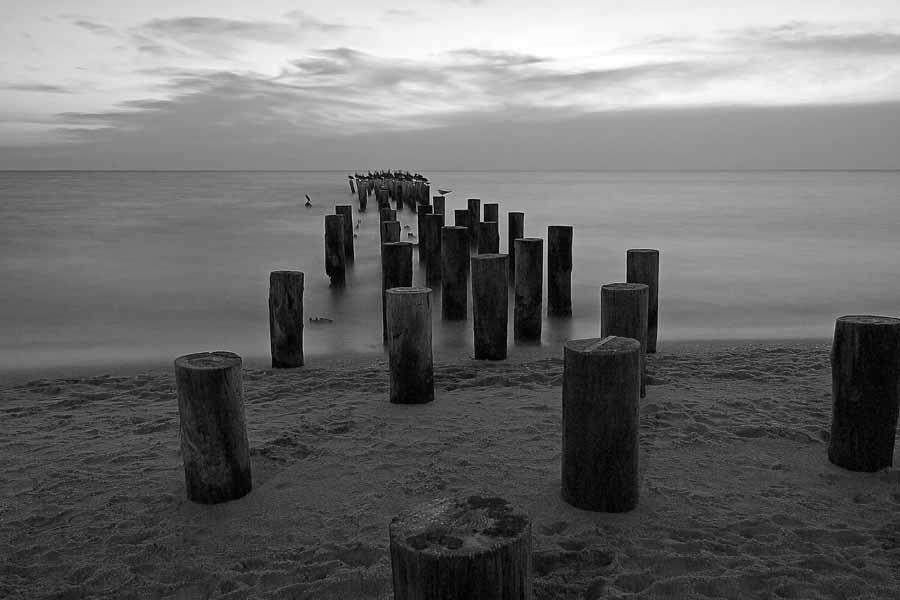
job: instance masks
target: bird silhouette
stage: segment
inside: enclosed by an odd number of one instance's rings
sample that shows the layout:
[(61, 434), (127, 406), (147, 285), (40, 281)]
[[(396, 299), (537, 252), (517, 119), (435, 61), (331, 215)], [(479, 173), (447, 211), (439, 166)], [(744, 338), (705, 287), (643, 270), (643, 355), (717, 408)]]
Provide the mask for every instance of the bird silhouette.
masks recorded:
[(449, 194), (453, 191), (451, 190), (438, 189), (438, 192), (443, 195)]
[(312, 205), (311, 200), (308, 194), (305, 194), (305, 196), (307, 200), (305, 204), (306, 207), (311, 207)]

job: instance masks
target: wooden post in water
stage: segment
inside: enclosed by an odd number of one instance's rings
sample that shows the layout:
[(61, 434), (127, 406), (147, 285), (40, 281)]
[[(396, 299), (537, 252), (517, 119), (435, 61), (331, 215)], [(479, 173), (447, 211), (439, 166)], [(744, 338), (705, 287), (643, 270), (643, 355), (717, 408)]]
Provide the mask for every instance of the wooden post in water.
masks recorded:
[(412, 261), (412, 242), (387, 242), (382, 244), (382, 301), (383, 343), (388, 344), (387, 307), (386, 290), (395, 287), (407, 287), (412, 285), (412, 276), (413, 272)]
[(352, 177), (349, 177), (349, 183), (351, 191), (351, 194), (356, 194), (356, 190), (354, 185), (354, 181)]
[(426, 246), (426, 258), (425, 262), (426, 268), (426, 282), (430, 284), (441, 281), (442, 259), (442, 229), (445, 221), (444, 214), (424, 214), (423, 229), (420, 235), (420, 249), (423, 242)]
[(474, 359), (493, 360), (504, 360), (507, 356), (508, 322), (508, 255), (484, 253), (471, 257), (474, 339)]
[(383, 208), (379, 209), (379, 214), (380, 222), (383, 222), (396, 220), (395, 216), (396, 212), (395, 210), (388, 207), (389, 208)]
[(641, 353), (641, 364), (640, 397), (645, 397), (646, 360), (645, 353), (646, 346), (648, 303), (648, 288), (647, 284), (627, 283), (609, 283), (601, 286), (601, 336), (617, 336), (636, 339), (640, 343)]
[(251, 466), (243, 403), (241, 357), (231, 352), (204, 352), (177, 357), (174, 364), (180, 424), (180, 438), (188, 500), (205, 504), (213, 504), (238, 499), (250, 492), (252, 487)]
[(833, 408), (828, 457), (833, 464), (852, 471), (873, 472), (893, 466), (893, 457), (900, 404), (900, 319), (873, 315), (849, 315), (840, 317), (836, 321), (831, 355)]
[(398, 212), (403, 210), (405, 199), (408, 193), (408, 182), (404, 180), (399, 180), (397, 187), (397, 192), (395, 198), (395, 205)]
[(416, 206), (417, 216), (418, 249), (419, 261), (421, 264), (427, 261), (427, 254), (429, 249), (427, 239), (428, 232), (425, 229), (425, 215), (432, 214), (433, 206), (420, 204)]
[(543, 258), (543, 240), (539, 238), (522, 238), (515, 240), (514, 245), (516, 256), (516, 266), (514, 288), (514, 341), (519, 342), (531, 342), (540, 343), (542, 326)]
[(394, 287), (386, 290), (388, 339), (390, 374), (390, 403), (413, 404), (426, 403), (434, 400), (432, 344), (431, 289), (426, 287)]
[(491, 221), (499, 223), (499, 203), (485, 203), (483, 206), (483, 221), (487, 222)]
[(365, 212), (367, 207), (368, 191), (368, 184), (364, 181), (359, 181), (357, 186), (358, 192), (358, 208), (359, 212)]
[(442, 320), (465, 320), (467, 316), (467, 307), (469, 264), (469, 241), (468, 228), (461, 226), (446, 226), (441, 229), (442, 243), (441, 263), (442, 275)]
[(353, 262), (355, 258), (354, 253), (353, 233), (354, 231), (352, 209), (352, 205), (337, 205), (335, 209), (336, 214), (343, 216), (345, 257), (347, 262)]
[(383, 246), (385, 243), (400, 242), (401, 225), (399, 221), (385, 221), (380, 223), (380, 242), (379, 247), (380, 255), (383, 261)]
[(659, 250), (653, 249), (628, 249), (627, 254), (627, 269), (626, 282), (648, 284), (648, 318), (647, 353), (655, 353), (657, 345), (658, 315), (659, 254)]
[(601, 338), (570, 340), (565, 343), (562, 400), (562, 497), (568, 503), (578, 508), (595, 511), (620, 512), (632, 510), (638, 504), (639, 490), (638, 468), (639, 464), (639, 386), (641, 358), (640, 343), (633, 338), (610, 336)]
[(294, 368), (304, 366), (303, 346), (303, 332), (304, 324), (303, 307), (304, 273), (297, 271), (272, 271), (270, 275), (269, 296), (268, 300), (269, 312), (271, 363), (273, 368)]
[(377, 186), (375, 193), (376, 199), (376, 203), (379, 209), (386, 208), (390, 208), (389, 197), (389, 193), (387, 187), (383, 186)]
[(330, 280), (330, 287), (344, 287), (346, 283), (346, 262), (344, 240), (344, 217), (340, 215), (325, 215), (325, 271)]
[(432, 198), (432, 202), (434, 209), (434, 214), (445, 214), (446, 206), (445, 197), (441, 195), (442, 196), (435, 196)]
[(500, 243), (499, 238), (498, 223), (494, 221), (485, 221), (477, 224), (477, 254), (494, 254), (499, 253), (499, 247)]
[(478, 230), (477, 223), (481, 222), (481, 212), (480, 199), (470, 198), (467, 202), (468, 215), (469, 219), (468, 226), (470, 233), (470, 248), (473, 250), (477, 248), (477, 232)]
[(555, 316), (572, 316), (572, 304), (571, 275), (573, 263), (572, 252), (573, 226), (550, 225), (548, 231), (548, 315)]
[(515, 240), (524, 238), (524, 222), (525, 214), (522, 212), (508, 212), (508, 246), (510, 277), (510, 282), (514, 283), (515, 265)]
[(394, 600), (532, 600), (531, 520), (502, 498), (471, 496), (467, 498), (444, 499), (417, 507), (391, 521), (389, 539)]

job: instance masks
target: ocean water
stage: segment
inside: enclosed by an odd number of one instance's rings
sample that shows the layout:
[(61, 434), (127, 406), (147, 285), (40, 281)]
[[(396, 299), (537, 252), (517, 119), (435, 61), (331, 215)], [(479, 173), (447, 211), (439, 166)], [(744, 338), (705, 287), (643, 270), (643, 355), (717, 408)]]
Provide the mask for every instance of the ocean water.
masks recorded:
[[(233, 350), (250, 360), (265, 361), (268, 354), (267, 279), (271, 270), (293, 269), (305, 272), (305, 316), (334, 318), (333, 324), (306, 324), (305, 349), (308, 356), (381, 350), (377, 212), (371, 198), (368, 212), (357, 215), (356, 259), (344, 291), (331, 290), (324, 272), (323, 219), (338, 204), (354, 204), (345, 172), (323, 172), (0, 172), (0, 375), (42, 369), (168, 363), (180, 354), (213, 349)], [(831, 335), (835, 317), (849, 313), (900, 314), (900, 172), (427, 172), (433, 187), (454, 190), (446, 197), (449, 216), (472, 196), (500, 204), (501, 251), (506, 251), (506, 211), (524, 211), (526, 236), (545, 237), (548, 224), (574, 224), (573, 319), (544, 321), (544, 343), (598, 334), (600, 285), (625, 279), (625, 250), (636, 246), (661, 250), (659, 340), (825, 338)], [(471, 324), (442, 324), (437, 297), (434, 306), (435, 355), (471, 349)], [(407, 211), (399, 219), (415, 231), (415, 216)], [(304, 208), (304, 193), (312, 196), (314, 207)]]

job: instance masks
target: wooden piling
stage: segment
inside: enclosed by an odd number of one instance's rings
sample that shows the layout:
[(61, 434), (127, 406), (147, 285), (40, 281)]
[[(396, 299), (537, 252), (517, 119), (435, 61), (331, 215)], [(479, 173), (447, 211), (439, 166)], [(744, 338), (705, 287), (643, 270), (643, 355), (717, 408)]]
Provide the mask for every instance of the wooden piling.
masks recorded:
[(243, 402), (241, 357), (231, 352), (204, 352), (177, 357), (174, 364), (180, 424), (181, 448), (188, 500), (205, 504), (213, 504), (238, 499), (250, 492), (252, 488), (251, 465)]
[(469, 243), (468, 228), (461, 226), (446, 226), (441, 229), (442, 245), (441, 261), (442, 277), (442, 290), (441, 299), (443, 320), (465, 320), (467, 316), (467, 307), (469, 264)]
[(272, 368), (294, 368), (304, 366), (303, 346), (303, 332), (304, 324), (303, 307), (304, 273), (297, 271), (274, 271), (270, 273), (268, 304), (269, 308), (270, 340), (271, 360)]
[(337, 205), (335, 209), (336, 214), (343, 216), (344, 220), (343, 224), (344, 228), (344, 241), (345, 257), (347, 262), (353, 262), (355, 258), (354, 255), (354, 229), (352, 205)]
[(364, 181), (359, 181), (357, 186), (358, 192), (358, 208), (359, 212), (366, 212), (368, 196), (368, 184)]
[(467, 200), (467, 205), (469, 221), (467, 225), (470, 232), (470, 248), (474, 250), (477, 246), (477, 232), (478, 230), (477, 223), (481, 222), (481, 199), (471, 198)]
[(516, 256), (516, 266), (514, 288), (514, 341), (519, 342), (533, 342), (540, 343), (542, 327), (543, 257), (543, 240), (539, 238), (522, 238), (515, 240), (514, 245)]
[(386, 290), (395, 287), (407, 287), (412, 285), (413, 268), (412, 263), (412, 243), (397, 241), (382, 243), (382, 300), (383, 343), (388, 344), (387, 308)]
[(393, 519), (389, 528), (389, 542), (394, 600), (532, 600), (532, 536), (530, 519), (504, 499), (496, 497), (471, 496), (467, 498), (444, 499), (417, 507)]
[(425, 250), (426, 282), (430, 284), (441, 281), (442, 259), (442, 229), (444, 225), (445, 218), (444, 214), (425, 214), (423, 218), (423, 229), (420, 233), (420, 249), (423, 242), (426, 246)]
[(346, 283), (346, 263), (344, 239), (345, 232), (344, 223), (344, 217), (340, 215), (325, 215), (325, 271), (330, 280), (330, 287), (344, 287)]
[(425, 229), (425, 215), (433, 213), (433, 207), (430, 205), (419, 204), (416, 208), (417, 216), (418, 250), (419, 262), (424, 264), (427, 260), (429, 248), (427, 238), (428, 233)]
[(387, 187), (379, 184), (375, 191), (376, 203), (379, 210), (385, 208), (390, 208), (389, 197), (389, 193)]
[(873, 315), (847, 315), (836, 319), (831, 355), (832, 381), (832, 419), (828, 455), (831, 463), (852, 471), (873, 472), (892, 466), (900, 403), (900, 319)]
[(483, 206), (483, 221), (487, 222), (491, 221), (499, 223), (499, 203), (485, 203)]
[(515, 240), (524, 238), (524, 222), (525, 214), (522, 212), (508, 212), (508, 251), (509, 257), (510, 279), (511, 283), (514, 282), (515, 266)]
[(477, 224), (477, 254), (494, 254), (499, 253), (500, 242), (499, 238), (498, 223), (495, 221), (485, 221)]
[(350, 177), (349, 179), (350, 191), (351, 189), (351, 194), (356, 194), (356, 190), (354, 185), (354, 181), (352, 177)]
[(659, 250), (653, 249), (627, 249), (626, 282), (641, 283), (648, 285), (648, 320), (647, 353), (655, 353), (657, 345), (658, 315), (659, 254)]
[(474, 338), (474, 359), (491, 360), (502, 360), (507, 358), (508, 323), (508, 255), (496, 253), (482, 253), (471, 258)]
[(454, 225), (468, 228), (470, 223), (469, 214), (468, 209), (454, 209)]
[(399, 242), (400, 240), (401, 225), (399, 221), (393, 220), (380, 222), (380, 240), (381, 244), (395, 242)]
[(434, 214), (445, 214), (446, 206), (445, 196), (435, 196), (432, 198), (432, 202), (434, 209)]
[(413, 404), (426, 403), (434, 400), (432, 344), (431, 289), (426, 287), (394, 287), (386, 290), (387, 321), (390, 375), (390, 403)]
[(608, 512), (625, 512), (636, 507), (639, 495), (638, 467), (639, 463), (639, 386), (641, 358), (639, 341), (625, 337), (609, 336), (601, 338), (570, 340), (565, 343), (562, 401), (562, 497), (568, 503), (580, 509)]
[(548, 229), (548, 267), (547, 271), (548, 283), (548, 316), (572, 316), (572, 302), (571, 275), (573, 263), (572, 254), (573, 226), (550, 225)]
[(641, 365), (640, 398), (645, 397), (646, 361), (645, 357), (648, 307), (648, 288), (647, 284), (629, 283), (609, 283), (601, 286), (601, 336), (619, 336), (639, 340), (641, 351)]
[(379, 209), (379, 216), (380, 222), (392, 221), (396, 220), (395, 215), (396, 211), (388, 207)]

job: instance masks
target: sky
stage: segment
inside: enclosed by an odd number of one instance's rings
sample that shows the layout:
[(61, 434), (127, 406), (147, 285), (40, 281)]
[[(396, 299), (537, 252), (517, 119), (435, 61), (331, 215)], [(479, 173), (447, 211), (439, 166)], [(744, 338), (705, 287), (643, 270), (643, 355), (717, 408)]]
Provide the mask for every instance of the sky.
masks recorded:
[(896, 0), (717, 0), (605, 0), (537, 3), (506, 0), (425, 0), (378, 3), (349, 0), (256, 0), (250, 4), (207, 1), (1, 0), (6, 18), (0, 25), (0, 169), (334, 169), (357, 168), (460, 169), (615, 169), (900, 168), (900, 3)]

